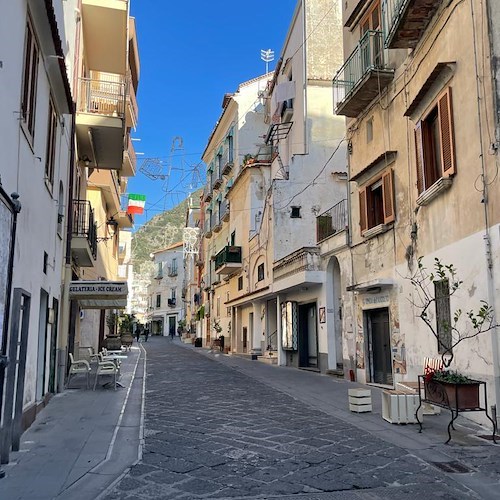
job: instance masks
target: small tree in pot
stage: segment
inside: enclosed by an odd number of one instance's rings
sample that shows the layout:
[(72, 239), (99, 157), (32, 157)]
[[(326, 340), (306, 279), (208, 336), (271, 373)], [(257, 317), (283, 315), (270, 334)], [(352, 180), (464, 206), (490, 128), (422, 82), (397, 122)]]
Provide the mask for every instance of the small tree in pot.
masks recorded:
[[(417, 270), (409, 279), (415, 290), (415, 295), (411, 303), (420, 311), (417, 316), (421, 318), (437, 340), (443, 366), (443, 370), (426, 369), (424, 382), (427, 398), (438, 404), (442, 404), (458, 410), (479, 408), (479, 382), (449, 369), (454, 358), (454, 351), (457, 346), (468, 339), (472, 339), (495, 328), (493, 309), (487, 302), (481, 300), (479, 308), (467, 310), (457, 309), (452, 313), (450, 309), (450, 300), (461, 289), (463, 282), (458, 278), (456, 267), (452, 264), (443, 264), (438, 258), (434, 258), (434, 265), (432, 270), (427, 269), (419, 257)], [(436, 321), (434, 322), (431, 311), (434, 307), (436, 312)], [(446, 312), (439, 316), (438, 310)]]

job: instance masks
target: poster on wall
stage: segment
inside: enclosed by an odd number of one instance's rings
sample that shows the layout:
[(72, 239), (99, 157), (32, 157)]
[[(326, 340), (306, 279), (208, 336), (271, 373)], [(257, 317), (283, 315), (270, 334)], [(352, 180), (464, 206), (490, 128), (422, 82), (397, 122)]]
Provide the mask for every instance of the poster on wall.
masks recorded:
[(3, 345), (4, 328), (8, 325), (4, 325), (4, 321), (6, 314), (7, 291), (8, 281), (8, 273), (10, 250), (12, 242), (13, 211), (8, 200), (4, 195), (2, 190), (0, 190), (0, 233), (2, 236), (2, 244), (0, 244), (0, 346)]

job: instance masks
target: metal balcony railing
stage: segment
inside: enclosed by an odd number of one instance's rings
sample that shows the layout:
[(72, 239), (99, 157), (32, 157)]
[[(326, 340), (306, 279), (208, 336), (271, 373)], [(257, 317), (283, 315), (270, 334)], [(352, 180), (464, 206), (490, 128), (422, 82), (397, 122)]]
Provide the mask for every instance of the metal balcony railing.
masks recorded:
[(221, 203), (219, 213), (219, 221), (227, 220), (227, 216), (229, 215), (229, 204), (228, 200), (224, 199)]
[[(80, 78), (79, 83), (80, 89), (78, 107), (79, 112), (96, 114), (106, 116), (110, 116), (123, 118), (125, 113), (126, 91), (126, 84), (117, 76), (116, 80), (112, 79), (108, 80), (85, 78)], [(105, 75), (111, 78), (111, 75)]]
[(346, 218), (346, 200), (344, 199), (331, 208), (320, 215), (316, 217), (317, 239), (317, 243), (335, 234), (345, 230), (347, 221)]
[(371, 70), (379, 70), (386, 69), (384, 60), (383, 43), (383, 35), (382, 31), (374, 31), (370, 30), (365, 33), (359, 41), (357, 46), (343, 65), (337, 72), (333, 79), (334, 97), (334, 102), (335, 106), (347, 99), (356, 87)]
[(178, 275), (178, 270), (177, 266), (168, 266), (168, 276), (170, 277), (174, 277)]
[(216, 255), (215, 260), (215, 268), (216, 270), (223, 266), (224, 264), (229, 263), (234, 263), (241, 264), (242, 260), (242, 251), (241, 247), (237, 246), (226, 246)]
[(169, 307), (175, 307), (176, 303), (176, 299), (174, 298), (169, 298), (167, 302)]
[(86, 237), (93, 257), (95, 260), (97, 257), (97, 226), (95, 222), (93, 210), (89, 201), (85, 200), (73, 200), (73, 214), (72, 235), (75, 237)]

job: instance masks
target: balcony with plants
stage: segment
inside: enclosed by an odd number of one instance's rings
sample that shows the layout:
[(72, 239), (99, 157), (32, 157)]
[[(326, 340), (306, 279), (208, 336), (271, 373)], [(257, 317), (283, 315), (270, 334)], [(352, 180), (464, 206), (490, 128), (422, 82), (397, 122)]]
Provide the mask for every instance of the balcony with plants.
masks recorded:
[(387, 66), (384, 55), (383, 35), (382, 31), (374, 31), (370, 30), (363, 35), (352, 53), (333, 78), (335, 114), (351, 117), (356, 117), (369, 106), (369, 105), (392, 80), (394, 76), (394, 70)]
[(230, 274), (242, 268), (242, 248), (238, 246), (225, 246), (220, 252), (216, 254), (215, 259), (215, 271), (220, 274)]

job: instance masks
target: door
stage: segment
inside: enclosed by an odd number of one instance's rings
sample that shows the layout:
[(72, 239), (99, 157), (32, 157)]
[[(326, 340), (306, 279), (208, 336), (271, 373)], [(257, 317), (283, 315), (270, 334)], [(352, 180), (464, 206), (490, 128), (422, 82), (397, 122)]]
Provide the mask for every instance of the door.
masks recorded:
[(298, 345), (299, 367), (304, 368), (318, 368), (317, 326), (316, 311), (316, 303), (312, 303), (299, 306), (299, 314)]
[(367, 318), (368, 336), (370, 359), (370, 374), (372, 382), (387, 385), (393, 385), (391, 348), (390, 339), (389, 312), (387, 308), (366, 311)]
[(168, 316), (168, 333), (170, 336), (174, 336), (176, 331), (176, 316)]
[(248, 331), (247, 327), (243, 327), (242, 330), (242, 336), (243, 334), (242, 343), (242, 347), (243, 351), (241, 352), (245, 353), (247, 352), (248, 344)]
[(59, 303), (57, 299), (53, 298), (52, 309), (53, 307), (53, 322), (51, 326), (51, 339), (50, 343), (49, 364), (49, 377), (48, 392), (55, 394), (56, 390), (56, 367), (57, 345), (58, 330), (59, 310)]
[(49, 294), (41, 288), (40, 293), (39, 320), (38, 331), (38, 341), (37, 364), (36, 396), (37, 401), (41, 400), (45, 394), (46, 370), (47, 338)]

